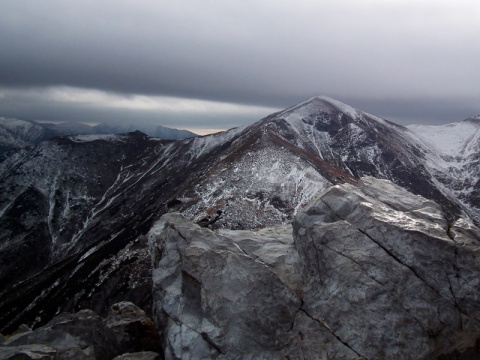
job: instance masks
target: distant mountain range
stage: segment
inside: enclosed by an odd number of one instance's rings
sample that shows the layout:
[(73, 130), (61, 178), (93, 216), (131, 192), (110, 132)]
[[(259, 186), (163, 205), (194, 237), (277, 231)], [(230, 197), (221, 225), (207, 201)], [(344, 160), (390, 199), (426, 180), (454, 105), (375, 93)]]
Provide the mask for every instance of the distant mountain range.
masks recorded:
[[(151, 255), (148, 251), (146, 235), (158, 219), (167, 212), (177, 211), (198, 224), (213, 229), (256, 229), (289, 223), (318, 193), (336, 184), (356, 184), (363, 175), (390, 180), (411, 192), (435, 201), (443, 207), (443, 218), (437, 220), (447, 231), (460, 215), (480, 224), (480, 121), (478, 117), (439, 127), (414, 126), (403, 127), (326, 97), (314, 97), (302, 103), (264, 118), (254, 124), (207, 136), (176, 140), (153, 138), (129, 128), (104, 129), (104, 133), (123, 132), (127, 134), (113, 135), (95, 133), (58, 137), (12, 153), (0, 163), (0, 281), (3, 285), (0, 294), (0, 331), (14, 328), (23, 322), (32, 325), (44, 324), (56, 313), (88, 307), (100, 313), (116, 301), (129, 300), (144, 308), (151, 306), (151, 280), (147, 275), (151, 270)], [(52, 127), (16, 122), (13, 127), (17, 138), (37, 142), (51, 135)]]
[(40, 142), (58, 136), (93, 134), (122, 134), (135, 131), (141, 131), (149, 136), (154, 137), (171, 140), (190, 138), (198, 135), (188, 131), (169, 128), (164, 126), (145, 123), (128, 123), (110, 124), (104, 123), (94, 126), (90, 126), (82, 123), (74, 122), (68, 122), (56, 124), (52, 123), (40, 123), (31, 121), (0, 117), (0, 153), (10, 149), (36, 145)]

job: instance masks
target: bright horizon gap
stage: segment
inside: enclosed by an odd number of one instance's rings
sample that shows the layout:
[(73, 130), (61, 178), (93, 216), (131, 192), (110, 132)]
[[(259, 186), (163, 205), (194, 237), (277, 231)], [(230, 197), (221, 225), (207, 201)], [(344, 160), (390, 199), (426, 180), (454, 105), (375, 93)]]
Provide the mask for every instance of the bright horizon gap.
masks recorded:
[(213, 134), (226, 131), (230, 129), (217, 129), (201, 128), (183, 127), (184, 128), (179, 128), (179, 130), (186, 130), (194, 133), (201, 136)]

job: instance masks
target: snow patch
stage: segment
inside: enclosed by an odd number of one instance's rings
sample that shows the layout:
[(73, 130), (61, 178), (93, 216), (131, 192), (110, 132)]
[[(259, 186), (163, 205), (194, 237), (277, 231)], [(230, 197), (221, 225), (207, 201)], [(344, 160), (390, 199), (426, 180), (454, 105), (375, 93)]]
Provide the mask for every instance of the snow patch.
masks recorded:
[(191, 207), (184, 211), (184, 215), (193, 220), (198, 221), (218, 209), (222, 211), (222, 217), (227, 223), (240, 222), (247, 228), (254, 228), (289, 222), (294, 214), (305, 205), (320, 191), (331, 185), (329, 181), (324, 178), (311, 166), (284, 149), (278, 148), (264, 148), (258, 151), (250, 152), (236, 161), (235, 165), (228, 168), (224, 168), (196, 187), (195, 192), (199, 200)]
[[(467, 146), (476, 136), (477, 138), (480, 131), (480, 126), (472, 122), (464, 121), (463, 122), (448, 124), (439, 126), (419, 125), (411, 125), (407, 126), (413, 133), (427, 145), (437, 151), (442, 155), (455, 156), (459, 155), (469, 148)], [(470, 155), (463, 153), (464, 157)]]

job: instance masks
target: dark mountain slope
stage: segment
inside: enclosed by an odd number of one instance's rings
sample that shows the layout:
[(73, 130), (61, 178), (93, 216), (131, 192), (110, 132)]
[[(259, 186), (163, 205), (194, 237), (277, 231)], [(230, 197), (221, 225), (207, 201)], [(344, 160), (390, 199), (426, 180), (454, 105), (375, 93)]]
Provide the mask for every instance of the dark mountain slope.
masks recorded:
[(65, 137), (41, 143), (37, 148), (20, 150), (0, 163), (0, 331), (14, 328), (23, 322), (31, 325), (42, 324), (58, 312), (92, 308), (101, 313), (112, 303), (122, 300), (130, 300), (147, 309), (150, 302), (150, 255), (147, 250), (145, 234), (164, 212), (176, 210), (198, 223), (212, 228), (253, 229), (289, 222), (318, 192), (336, 183), (356, 183), (359, 176), (369, 175), (390, 180), (443, 205), (446, 212), (445, 229), (448, 221), (463, 213), (477, 221), (478, 203), (468, 197), (459, 200), (449, 186), (448, 175), (432, 171), (439, 156), (410, 130), (352, 108), (328, 98), (312, 98), (306, 102), (270, 116), (252, 125), (217, 134), (178, 141), (152, 139), (139, 132), (122, 135), (88, 135)]

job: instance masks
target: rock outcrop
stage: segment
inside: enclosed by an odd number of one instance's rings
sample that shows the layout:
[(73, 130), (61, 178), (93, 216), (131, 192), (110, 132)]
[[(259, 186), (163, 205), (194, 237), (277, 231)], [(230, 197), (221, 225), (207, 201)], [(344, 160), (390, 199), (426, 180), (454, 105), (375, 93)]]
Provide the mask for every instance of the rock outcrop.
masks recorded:
[[(166, 212), (178, 211), (193, 221), (213, 229), (250, 230), (287, 224), (320, 192), (333, 184), (356, 183), (360, 177), (368, 175), (389, 180), (442, 205), (450, 220), (465, 217), (480, 225), (480, 124), (477, 118), (443, 129), (440, 144), (443, 152), (408, 129), (324, 97), (314, 97), (298, 105), (271, 115), (253, 124), (206, 136), (174, 141), (151, 138), (139, 132), (120, 135), (90, 134), (56, 138), (0, 156), (0, 332), (10, 333), (23, 323), (33, 328), (46, 324), (55, 314), (89, 308), (104, 317), (110, 305), (120, 301), (131, 301), (148, 312), (151, 304), (150, 263), (144, 239), (154, 223)], [(31, 125), (8, 121), (19, 134), (28, 133)], [(447, 141), (455, 137), (455, 147)]]
[(430, 359), (456, 350), (460, 352), (474, 346), (480, 334), (480, 287), (479, 230), (462, 219), (451, 225), (447, 224), (438, 205), (419, 196), (415, 196), (389, 182), (370, 178), (363, 178), (357, 188), (349, 186), (332, 187), (315, 201), (305, 213), (298, 216), (294, 223), (295, 244), (300, 256), (306, 278), (303, 297), (305, 311), (314, 319), (320, 321), (340, 341), (360, 356), (367, 358), (401, 358)]
[(420, 196), (413, 195), (388, 181), (365, 177), (356, 186), (347, 184), (333, 186), (317, 196), (306, 211), (297, 215), (292, 228), (287, 226), (250, 231), (212, 230), (198, 227), (179, 214), (166, 214), (149, 233), (153, 261), (154, 315), (162, 334), (166, 359), (435, 359), (460, 359), (464, 356), (479, 356), (477, 340), (480, 336), (480, 230), (463, 218), (452, 224), (448, 224), (439, 205)]
[[(160, 342), (155, 325), (150, 319), (146, 317), (145, 312), (129, 302), (122, 302), (113, 305), (109, 315), (105, 320), (90, 310), (82, 310), (74, 314), (65, 313), (57, 315), (47, 324), (32, 331), (24, 326), (11, 336), (5, 337), (0, 345), (0, 359), (84, 359), (111, 359), (118, 355), (120, 359), (159, 359), (163, 358), (157, 353), (161, 351)], [(142, 350), (155, 350), (146, 352), (134, 353)]]
[(413, 194), (388, 181), (365, 176), (356, 185), (346, 184), (333, 186), (317, 195), (305, 211), (298, 214), (292, 224), (257, 230), (212, 230), (198, 226), (178, 213), (165, 214), (153, 227), (148, 236), (152, 265), (154, 322), (132, 303), (122, 302), (113, 305), (107, 318), (102, 318), (91, 310), (59, 314), (45, 325), (32, 330), (24, 325), (11, 335), (0, 337), (0, 358), (15, 359), (278, 359), (475, 359), (480, 356), (480, 230), (464, 218), (448, 224), (442, 208), (434, 202)]

